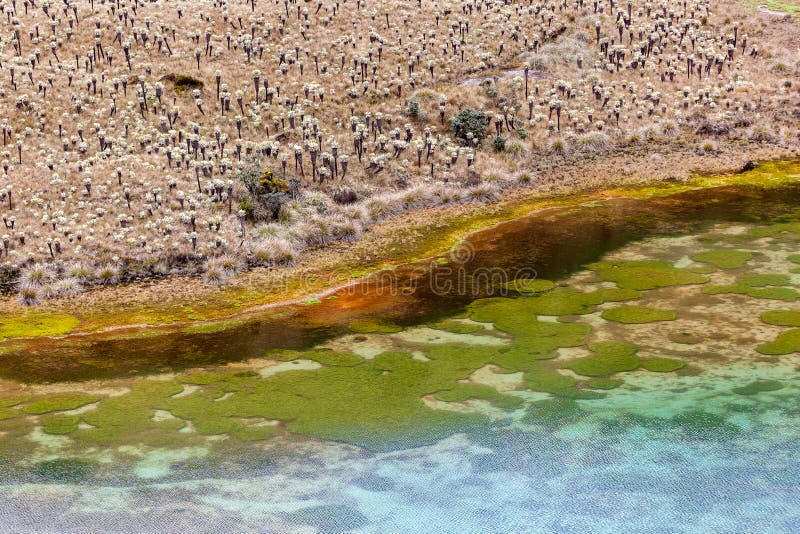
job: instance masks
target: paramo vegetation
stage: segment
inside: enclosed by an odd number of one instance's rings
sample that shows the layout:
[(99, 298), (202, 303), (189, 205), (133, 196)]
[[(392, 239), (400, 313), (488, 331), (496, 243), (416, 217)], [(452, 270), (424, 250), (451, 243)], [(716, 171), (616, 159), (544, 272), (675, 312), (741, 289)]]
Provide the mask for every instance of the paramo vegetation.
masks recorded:
[(0, 83), (2, 276), (27, 305), (80, 291), (87, 286), (178, 273), (198, 273), (217, 285), (248, 267), (291, 264), (308, 248), (356, 238), (373, 223), (405, 211), (450, 203), (491, 200), (512, 186), (550, 188), (546, 168), (612, 153), (668, 146), (710, 153), (727, 146), (798, 145), (798, 22), (731, 1), (687, 0), (460, 0), (456, 1), (272, 0), (0, 0)]

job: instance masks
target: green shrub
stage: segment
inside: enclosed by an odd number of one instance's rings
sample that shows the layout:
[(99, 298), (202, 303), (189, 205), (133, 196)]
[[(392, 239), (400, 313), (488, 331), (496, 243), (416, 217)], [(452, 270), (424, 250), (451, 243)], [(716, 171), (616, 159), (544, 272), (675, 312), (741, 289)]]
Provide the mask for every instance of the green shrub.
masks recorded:
[(240, 208), (246, 212), (250, 218), (259, 219), (276, 219), (282, 206), (298, 193), (299, 182), (292, 178), (287, 178), (270, 169), (262, 170), (256, 162), (252, 162), (243, 167), (238, 176), (249, 193), (249, 198), (240, 201)]
[(405, 111), (405, 115), (413, 119), (418, 120), (426, 120), (427, 118), (425, 113), (421, 109), (419, 100), (413, 98), (407, 102), (406, 110)]
[(499, 152), (504, 152), (506, 147), (506, 138), (502, 136), (496, 136), (494, 139), (492, 144), (494, 151)]
[(463, 109), (455, 116), (450, 119), (451, 130), (456, 139), (462, 144), (468, 144), (470, 138), (477, 139), (479, 143), (485, 139), (487, 132), (488, 119), (485, 113), (481, 111), (472, 109)]

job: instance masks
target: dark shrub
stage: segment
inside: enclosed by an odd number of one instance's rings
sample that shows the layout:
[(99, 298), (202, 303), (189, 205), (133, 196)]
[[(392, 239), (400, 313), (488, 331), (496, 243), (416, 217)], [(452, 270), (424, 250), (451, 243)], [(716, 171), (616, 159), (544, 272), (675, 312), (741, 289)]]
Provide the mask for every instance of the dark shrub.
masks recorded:
[(358, 200), (358, 196), (355, 191), (351, 188), (347, 187), (343, 187), (334, 193), (333, 198), (336, 203), (341, 204), (352, 204)]
[(486, 114), (482, 111), (470, 109), (463, 109), (456, 116), (450, 119), (451, 130), (458, 142), (465, 145), (469, 143), (469, 137), (477, 139), (479, 143), (485, 139), (488, 121)]
[(499, 152), (504, 152), (506, 148), (506, 138), (502, 136), (496, 136), (494, 139), (492, 144), (494, 151)]
[(242, 199), (240, 205), (247, 205), (250, 209), (243, 208), (253, 219), (276, 219), (282, 205), (296, 195), (299, 189), (299, 183), (296, 179), (284, 177), (271, 169), (262, 170), (255, 161), (240, 170), (239, 176), (249, 195), (249, 199)]

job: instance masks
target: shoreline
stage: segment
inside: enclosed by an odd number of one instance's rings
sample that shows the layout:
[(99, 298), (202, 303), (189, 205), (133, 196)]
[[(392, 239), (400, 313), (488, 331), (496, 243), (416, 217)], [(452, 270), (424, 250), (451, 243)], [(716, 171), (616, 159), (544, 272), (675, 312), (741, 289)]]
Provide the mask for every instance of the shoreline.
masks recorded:
[[(798, 160), (799, 149), (769, 146), (712, 154), (700, 154), (678, 150), (667, 153), (654, 153), (631, 162), (629, 155), (612, 154), (587, 161), (575, 168), (566, 163), (539, 179), (536, 187), (519, 185), (502, 191), (499, 198), (490, 202), (475, 201), (408, 211), (377, 223), (355, 242), (336, 242), (311, 250), (293, 266), (258, 268), (237, 275), (227, 287), (208, 286), (196, 276), (178, 276), (94, 289), (76, 296), (55, 300), (34, 308), (25, 307), (12, 295), (0, 300), (0, 320), (16, 320), (72, 317), (78, 324), (59, 335), (8, 337), (0, 343), (0, 348), (25, 339), (57, 338), (137, 332), (171, 331), (200, 325), (239, 320), (249, 315), (280, 307), (310, 303), (380, 271), (438, 256), (474, 232), (548, 208), (584, 203), (615, 196), (652, 197), (688, 189), (726, 185), (735, 182), (741, 168), (747, 161), (757, 161), (756, 174), (766, 165), (790, 165)], [(587, 187), (573, 182), (576, 174), (592, 177)], [(654, 178), (653, 165), (666, 171), (664, 178)]]

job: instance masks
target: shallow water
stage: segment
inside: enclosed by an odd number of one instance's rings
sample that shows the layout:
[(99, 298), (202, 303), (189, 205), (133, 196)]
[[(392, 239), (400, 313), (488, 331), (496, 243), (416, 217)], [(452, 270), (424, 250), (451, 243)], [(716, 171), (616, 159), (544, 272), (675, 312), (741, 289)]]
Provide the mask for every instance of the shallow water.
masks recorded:
[[(480, 233), (437, 262), (397, 269), (389, 292), (374, 280), (319, 304), (283, 310), (281, 317), (258, 317), (225, 331), (131, 339), (41, 341), (5, 356), (3, 375), (0, 385), (0, 519), (12, 529), (168, 529), (355, 531), (796, 531), (800, 526), (800, 428), (800, 339), (792, 338), (800, 325), (799, 186), (775, 190), (741, 187), (689, 192), (647, 201), (624, 199), (543, 213)], [(61, 362), (49, 376), (42, 371), (52, 362)]]

